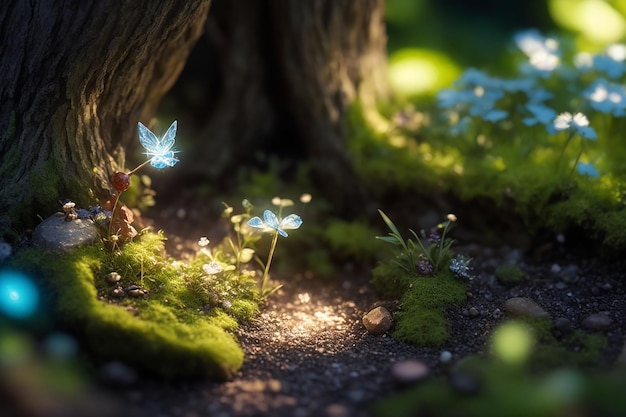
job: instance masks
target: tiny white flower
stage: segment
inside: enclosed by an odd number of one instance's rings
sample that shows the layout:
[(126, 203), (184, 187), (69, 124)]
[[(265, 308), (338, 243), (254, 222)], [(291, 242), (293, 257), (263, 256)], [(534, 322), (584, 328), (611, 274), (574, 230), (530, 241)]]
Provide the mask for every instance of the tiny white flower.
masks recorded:
[(589, 126), (589, 122), (587, 118), (583, 113), (579, 112), (574, 115), (568, 112), (565, 112), (558, 115), (553, 122), (554, 129), (558, 131), (569, 130), (577, 133), (584, 138), (591, 140), (597, 140), (597, 135), (594, 129)]
[(210, 242), (208, 238), (204, 236), (200, 238), (198, 242), (198, 245), (202, 247), (208, 246)]
[(217, 262), (216, 261), (212, 261), (212, 262), (203, 265), (202, 267), (205, 273), (212, 275), (219, 273), (223, 271), (223, 267)]

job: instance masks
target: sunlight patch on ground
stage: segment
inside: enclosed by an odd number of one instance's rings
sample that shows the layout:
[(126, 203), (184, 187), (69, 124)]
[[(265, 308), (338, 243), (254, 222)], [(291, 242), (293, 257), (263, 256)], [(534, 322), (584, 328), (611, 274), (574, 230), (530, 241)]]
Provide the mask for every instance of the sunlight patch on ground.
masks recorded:
[(345, 330), (347, 322), (345, 318), (337, 314), (337, 306), (333, 305), (323, 305), (312, 298), (310, 294), (305, 292), (297, 295), (297, 304), (301, 304), (300, 309), (291, 312), (280, 317), (286, 331), (274, 333), (277, 339), (282, 340), (289, 338), (308, 339), (317, 339), (320, 335), (330, 331)]

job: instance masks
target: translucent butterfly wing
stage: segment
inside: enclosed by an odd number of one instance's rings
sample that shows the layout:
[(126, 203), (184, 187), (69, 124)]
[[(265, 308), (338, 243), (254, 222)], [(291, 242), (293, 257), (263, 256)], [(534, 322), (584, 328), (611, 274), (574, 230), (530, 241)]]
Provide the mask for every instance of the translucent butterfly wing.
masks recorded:
[(265, 228), (266, 226), (264, 222), (258, 217), (256, 216), (248, 220), (247, 224), (252, 227), (259, 228)]
[(277, 217), (273, 212), (269, 210), (265, 210), (263, 214), (265, 224), (269, 227), (273, 229), (277, 229), (279, 226), (279, 222)]
[(158, 153), (158, 150), (160, 142), (158, 138), (144, 125), (140, 122), (138, 122), (138, 129), (140, 142), (143, 147), (147, 150), (149, 155), (152, 154)]
[(282, 219), (280, 223), (280, 227), (284, 229), (296, 229), (300, 227), (302, 223), (301, 217), (295, 214), (292, 214)]
[(175, 139), (177, 128), (177, 121), (174, 121), (170, 126), (160, 142), (160, 148), (161, 152), (166, 152), (170, 150), (175, 143)]
[(167, 166), (172, 167), (179, 161), (175, 156), (175, 152), (170, 150), (175, 142), (175, 137), (177, 129), (177, 121), (174, 121), (170, 126), (161, 141), (144, 125), (140, 122), (138, 122), (138, 130), (141, 144), (147, 151), (148, 156), (151, 157), (150, 164), (157, 169), (161, 169)]

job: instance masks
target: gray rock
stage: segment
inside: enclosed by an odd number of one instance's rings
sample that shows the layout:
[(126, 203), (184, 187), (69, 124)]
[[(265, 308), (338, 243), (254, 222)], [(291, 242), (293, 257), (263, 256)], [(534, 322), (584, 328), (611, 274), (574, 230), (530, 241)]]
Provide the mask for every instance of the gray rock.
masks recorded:
[(10, 244), (3, 241), (0, 241), (0, 262), (10, 257), (12, 253), (12, 247)]
[(98, 230), (92, 221), (84, 219), (66, 221), (64, 213), (55, 213), (38, 225), (33, 231), (32, 242), (34, 246), (48, 250), (57, 250), (68, 251), (77, 247), (93, 243), (98, 237)]
[(564, 334), (568, 334), (572, 332), (573, 330), (573, 323), (568, 318), (562, 317), (557, 317), (554, 322), (555, 328)]
[(403, 360), (393, 364), (391, 368), (391, 374), (394, 380), (400, 384), (407, 385), (415, 383), (425, 378), (429, 375), (430, 371), (429, 367), (424, 363), (418, 360)]
[(550, 315), (532, 299), (524, 297), (514, 297), (505, 301), (503, 307), (507, 314), (514, 317), (548, 318), (550, 318)]
[(385, 308), (380, 306), (375, 308), (369, 312), (363, 317), (362, 321), (367, 331), (372, 334), (378, 335), (386, 333), (391, 327), (393, 323), (392, 317), (390, 312)]
[(582, 321), (581, 325), (585, 328), (591, 330), (599, 330), (599, 331), (608, 329), (612, 323), (612, 319), (608, 315), (600, 313), (595, 313), (588, 316)]

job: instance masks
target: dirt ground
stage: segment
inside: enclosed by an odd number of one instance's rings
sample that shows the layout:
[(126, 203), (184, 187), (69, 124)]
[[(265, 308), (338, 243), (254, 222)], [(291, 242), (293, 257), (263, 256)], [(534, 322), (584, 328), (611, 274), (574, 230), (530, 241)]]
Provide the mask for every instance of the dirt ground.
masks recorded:
[[(256, 319), (241, 326), (237, 333), (246, 354), (244, 366), (232, 380), (221, 383), (209, 381), (163, 381), (140, 375), (118, 373), (116, 378), (99, 384), (95, 396), (83, 398), (89, 405), (82, 408), (66, 408), (54, 414), (48, 414), (40, 407), (29, 413), (24, 412), (28, 407), (9, 415), (19, 417), (121, 416), (132, 417), (224, 417), (247, 416), (298, 417), (369, 417), (376, 402), (404, 389), (391, 372), (395, 362), (412, 359), (427, 365), (430, 376), (418, 383), (427, 384), (430, 377), (447, 373), (453, 363), (472, 353), (486, 354), (489, 336), (494, 328), (506, 318), (503, 303), (511, 297), (530, 297), (550, 314), (557, 332), (583, 329), (582, 321), (591, 314), (602, 313), (611, 318), (610, 326), (595, 331), (607, 336), (608, 343), (598, 367), (611, 368), (623, 353), (626, 336), (626, 264), (618, 259), (608, 262), (596, 258), (586, 259), (554, 245), (550, 250), (528, 257), (510, 246), (497, 249), (460, 243), (456, 250), (473, 258), (472, 278), (468, 280), (468, 299), (467, 304), (449, 307), (448, 318), (451, 324), (451, 336), (444, 346), (437, 348), (416, 347), (396, 341), (389, 336), (368, 334), (362, 323), (362, 316), (380, 301), (370, 283), (370, 268), (339, 264), (334, 282), (321, 280), (307, 274), (279, 281), (284, 285), (264, 306)], [(187, 213), (183, 216), (169, 210), (155, 224), (166, 231), (168, 252), (179, 259), (195, 249), (201, 225), (185, 229), (189, 217), (203, 218), (201, 214)], [(526, 272), (528, 278), (516, 285), (503, 285), (494, 277), (496, 267), (513, 262)], [(38, 401), (11, 387), (4, 387), (6, 392), (14, 392), (22, 406)]]
[[(582, 320), (594, 313), (605, 313), (613, 320), (608, 329), (600, 330), (609, 340), (599, 366), (612, 367), (623, 348), (626, 335), (626, 307), (624, 265), (620, 262), (607, 263), (596, 259), (582, 259), (555, 250), (540, 260), (529, 261), (518, 251), (511, 248), (492, 249), (478, 246), (464, 246), (456, 249), (474, 258), (473, 276), (468, 283), (468, 303), (451, 307), (448, 314), (451, 325), (451, 338), (440, 348), (415, 347), (394, 340), (388, 335), (376, 336), (367, 333), (361, 321), (363, 315), (379, 301), (369, 282), (368, 272), (357, 273), (351, 264), (337, 271), (337, 280), (331, 283), (308, 277), (282, 281), (283, 288), (269, 300), (256, 320), (242, 326), (238, 334), (246, 354), (245, 364), (233, 380), (223, 383), (200, 381), (171, 383), (146, 379), (115, 393), (129, 417), (267, 416), (284, 417), (326, 416), (331, 417), (371, 417), (372, 404), (378, 400), (403, 389), (390, 370), (395, 362), (413, 358), (427, 365), (431, 376), (447, 372), (449, 365), (471, 353), (484, 354), (490, 332), (507, 317), (502, 304), (511, 297), (529, 297), (544, 308), (554, 320), (564, 321), (573, 329), (582, 329)], [(493, 270), (504, 263), (515, 263), (527, 272), (527, 279), (519, 285), (503, 285), (496, 280)], [(177, 236), (170, 236), (170, 251), (181, 251), (196, 242)], [(442, 352), (449, 352), (452, 360), (442, 363)]]

